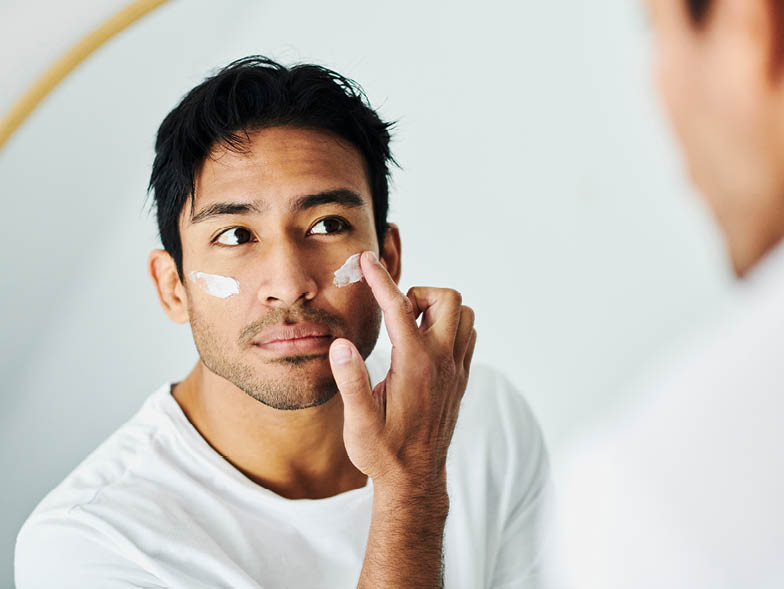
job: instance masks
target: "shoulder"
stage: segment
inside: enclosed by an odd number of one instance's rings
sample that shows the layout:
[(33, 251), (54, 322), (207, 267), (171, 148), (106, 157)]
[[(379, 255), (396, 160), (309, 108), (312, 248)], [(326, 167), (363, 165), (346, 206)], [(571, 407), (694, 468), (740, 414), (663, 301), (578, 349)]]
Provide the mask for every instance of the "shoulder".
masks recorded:
[(18, 533), (15, 556), (17, 573), (23, 581), (38, 580), (34, 582), (17, 583), (21, 586), (58, 586), (45, 582), (45, 576), (60, 571), (72, 571), (74, 566), (81, 566), (96, 558), (96, 563), (111, 562), (113, 558), (105, 534), (82, 517), (83, 509), (94, 504), (104, 492), (121, 484), (151, 453), (155, 440), (165, 427), (157, 405), (163, 386), (151, 395), (137, 413), (99, 445), (38, 503)]
[(777, 509), (784, 487), (784, 478), (772, 465), (784, 462), (784, 448), (780, 443), (784, 365), (780, 358), (784, 343), (783, 275), (777, 267), (777, 274), (764, 277), (764, 283), (743, 283), (712, 320), (651, 363), (646, 371), (626, 387), (626, 394), (606, 416), (579, 434), (558, 462), (559, 489), (549, 525), (555, 539), (549, 555), (548, 573), (563, 583), (559, 577), (569, 570), (571, 585), (578, 586), (577, 579), (592, 579), (600, 586), (638, 586), (642, 583), (672, 587), (672, 579), (690, 578), (702, 586), (719, 586), (713, 576), (732, 569), (743, 570), (745, 554), (759, 556), (754, 570), (778, 567), (783, 544), (777, 528), (769, 526), (770, 514)]
[(463, 487), (470, 487), (473, 493), (479, 493), (497, 509), (509, 516), (523, 506), (538, 503), (549, 480), (549, 459), (541, 429), (529, 405), (521, 391), (499, 369), (479, 363), (472, 367), (468, 385), (463, 398), (449, 453), (447, 471), (451, 468), (455, 475), (455, 480), (462, 481)]
[(91, 502), (98, 493), (122, 479), (125, 474), (146, 458), (155, 440), (166, 427), (159, 404), (161, 393), (165, 388), (161, 387), (147, 399), (139, 411), (101, 443), (87, 456), (54, 488), (48, 493), (36, 507), (32, 514), (70, 508)]
[(157, 580), (114, 547), (110, 539), (93, 526), (87, 524), (71, 514), (68, 508), (35, 513), (25, 523), (17, 535), (14, 558), (15, 586), (19, 589), (34, 588), (39, 589), (52, 588), (101, 587), (109, 589), (124, 589), (134, 587), (159, 587)]
[(111, 538), (111, 528), (101, 529), (101, 522), (86, 518), (84, 508), (90, 506), (108, 489), (121, 483), (134, 468), (148, 456), (154, 441), (160, 433), (165, 421), (161, 419), (160, 397), (169, 387), (168, 382), (152, 394), (136, 414), (113, 433), (92, 452), (67, 476), (41, 500), (19, 530), (15, 550), (15, 574), (17, 587), (77, 587), (94, 586), (109, 587), (156, 586), (154, 580), (125, 556)]
[[(475, 554), (484, 554), (486, 559), (485, 586), (526, 587), (535, 586), (540, 551), (537, 535), (546, 500), (550, 491), (550, 469), (548, 455), (540, 427), (528, 403), (519, 389), (500, 371), (492, 367), (478, 363), (472, 367), (468, 386), (464, 395), (447, 462), (447, 472), (450, 495), (454, 509), (451, 532), (461, 537), (470, 536), (475, 544)], [(467, 540), (453, 540), (453, 547)], [(473, 514), (466, 522), (465, 513)]]
[(505, 374), (496, 368), (480, 363), (472, 367), (467, 387), (461, 405), (456, 434), (470, 438), (476, 443), (476, 436), (487, 439), (490, 443), (499, 444), (507, 448), (507, 452), (515, 454), (521, 452), (526, 455), (546, 453), (540, 426), (524, 395), (509, 379)]
[(480, 363), (472, 367), (468, 385), (462, 401), (449, 458), (454, 466), (467, 477), (482, 478), (487, 500), (496, 502), (495, 506), (510, 517), (529, 506), (539, 505), (548, 488), (550, 476), (549, 458), (541, 428), (522, 392), (498, 369)]

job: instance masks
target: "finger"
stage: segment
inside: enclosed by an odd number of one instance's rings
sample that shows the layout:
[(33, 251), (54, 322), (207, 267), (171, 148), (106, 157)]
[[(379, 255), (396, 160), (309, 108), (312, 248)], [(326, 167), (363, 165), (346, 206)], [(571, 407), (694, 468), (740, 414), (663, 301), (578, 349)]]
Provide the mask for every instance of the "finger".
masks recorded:
[(355, 346), (348, 340), (340, 338), (332, 342), (329, 352), (330, 363), (334, 379), (340, 392), (344, 405), (344, 430), (356, 435), (370, 434), (376, 431), (379, 426), (379, 415), (378, 406), (374, 400), (367, 369), (361, 356)]
[(373, 252), (367, 251), (360, 258), (361, 268), (365, 279), (384, 314), (385, 325), (393, 346), (400, 348), (404, 348), (420, 341), (416, 319), (418, 315), (415, 313), (412, 301), (401, 293), (396, 284), (385, 268), (378, 260)]
[(408, 292), (408, 296), (414, 303), (416, 315), (422, 313), (422, 320), (420, 328), (421, 333), (427, 338), (436, 339), (440, 345), (451, 352), (454, 347), (456, 335), (461, 317), (461, 307), (462, 297), (458, 290), (428, 287), (413, 287)]
[(463, 362), (472, 336), (475, 318), (475, 314), (472, 308), (465, 306), (461, 307), (460, 321), (455, 340), (454, 353), (455, 365), (460, 366)]
[(477, 332), (475, 328), (474, 328), (471, 333), (468, 346), (466, 352), (465, 358), (463, 364), (466, 375), (468, 375), (470, 371), (470, 367), (476, 343), (477, 337)]

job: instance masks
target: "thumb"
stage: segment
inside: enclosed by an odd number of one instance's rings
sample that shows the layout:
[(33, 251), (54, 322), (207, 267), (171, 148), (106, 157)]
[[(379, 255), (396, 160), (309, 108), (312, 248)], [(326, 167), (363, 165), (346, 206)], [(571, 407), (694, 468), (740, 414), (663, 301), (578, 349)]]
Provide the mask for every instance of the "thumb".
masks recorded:
[(329, 357), (333, 376), (343, 399), (344, 407), (344, 425), (354, 432), (367, 429), (375, 426), (378, 418), (378, 413), (376, 405), (373, 399), (368, 372), (361, 355), (353, 344), (348, 339), (337, 339), (330, 344)]

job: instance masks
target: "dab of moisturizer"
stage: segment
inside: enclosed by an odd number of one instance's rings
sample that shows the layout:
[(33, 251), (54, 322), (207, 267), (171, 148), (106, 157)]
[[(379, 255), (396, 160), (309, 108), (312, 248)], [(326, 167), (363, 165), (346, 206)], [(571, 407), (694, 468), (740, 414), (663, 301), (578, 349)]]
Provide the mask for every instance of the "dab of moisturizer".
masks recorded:
[(334, 272), (335, 277), (333, 283), (338, 287), (342, 287), (362, 280), (363, 276), (359, 260), (361, 253), (357, 253), (349, 257), (341, 267)]
[(202, 288), (212, 295), (219, 298), (227, 298), (240, 292), (240, 286), (238, 281), (234, 278), (200, 272), (191, 271), (188, 276), (193, 280), (201, 279), (203, 281), (201, 284)]

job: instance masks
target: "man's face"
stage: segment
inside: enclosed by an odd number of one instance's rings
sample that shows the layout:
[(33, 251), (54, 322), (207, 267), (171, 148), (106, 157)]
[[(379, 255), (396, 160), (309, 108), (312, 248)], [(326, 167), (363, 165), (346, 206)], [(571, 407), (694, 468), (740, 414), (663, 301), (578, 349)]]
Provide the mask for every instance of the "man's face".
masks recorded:
[[(206, 367), (266, 405), (280, 409), (299, 409), (324, 403), (337, 393), (327, 355), (330, 343), (339, 336), (353, 341), (364, 358), (370, 354), (378, 337), (382, 313), (364, 281), (339, 288), (333, 284), (334, 272), (352, 255), (368, 249), (378, 252), (371, 194), (361, 154), (352, 145), (327, 132), (286, 127), (274, 127), (251, 133), (247, 154), (216, 148), (197, 174), (194, 205), (185, 204), (179, 221), (183, 250), (183, 266), (188, 313), (196, 346)], [(219, 280), (240, 292), (224, 297), (211, 295), (206, 280)], [(204, 273), (227, 278), (205, 280)]]
[(698, 26), (689, 15), (687, 0), (646, 0), (657, 39), (656, 56), (659, 86), (685, 154), (691, 176), (725, 228), (740, 217), (755, 215), (779, 192), (782, 176), (775, 145), (780, 129), (780, 98), (771, 77), (771, 43), (764, 33), (771, 19), (766, 0), (750, 0), (746, 2), (714, 0), (705, 21)]

